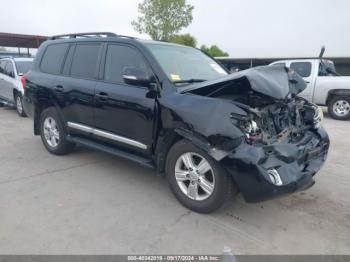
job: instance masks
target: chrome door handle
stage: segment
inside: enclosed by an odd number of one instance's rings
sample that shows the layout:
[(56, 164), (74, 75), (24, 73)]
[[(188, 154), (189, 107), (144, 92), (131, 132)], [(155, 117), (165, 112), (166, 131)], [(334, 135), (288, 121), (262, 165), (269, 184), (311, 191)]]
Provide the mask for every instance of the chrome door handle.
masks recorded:
[(59, 93), (63, 92), (64, 90), (63, 86), (59, 85), (58, 85), (54, 87), (55, 91)]
[(97, 97), (101, 100), (107, 100), (109, 97), (107, 93), (101, 92), (97, 94), (96, 93), (96, 97)]

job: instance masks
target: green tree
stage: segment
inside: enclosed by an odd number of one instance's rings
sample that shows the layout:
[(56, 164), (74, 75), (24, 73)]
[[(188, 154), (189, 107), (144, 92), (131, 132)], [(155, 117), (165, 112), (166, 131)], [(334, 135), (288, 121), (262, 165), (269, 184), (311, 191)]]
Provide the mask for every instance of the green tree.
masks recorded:
[(169, 41), (175, 43), (192, 47), (196, 47), (197, 45), (197, 41), (195, 37), (189, 34), (177, 34), (179, 35), (175, 35), (171, 37), (170, 37)]
[(186, 3), (186, 0), (145, 0), (137, 6), (140, 14), (138, 18), (131, 23), (136, 31), (140, 33), (146, 33), (151, 36), (152, 39), (157, 40), (161, 40), (168, 41), (173, 35), (177, 33), (183, 28), (187, 27), (191, 23), (193, 19), (192, 12), (194, 7)]
[(210, 55), (213, 57), (226, 57), (230, 55), (226, 52), (225, 52), (216, 45), (211, 45), (213, 46), (208, 47), (204, 45), (202, 45), (201, 48), (201, 50)]

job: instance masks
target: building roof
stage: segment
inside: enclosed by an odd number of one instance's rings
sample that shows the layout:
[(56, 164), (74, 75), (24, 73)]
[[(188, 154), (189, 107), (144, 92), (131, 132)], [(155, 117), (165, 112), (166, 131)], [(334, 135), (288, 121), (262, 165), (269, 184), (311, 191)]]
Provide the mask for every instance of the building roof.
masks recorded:
[(6, 33), (1, 33), (0, 31), (0, 46), (9, 47), (13, 47), (34, 48), (38, 48), (42, 42), (46, 41), (49, 38), (45, 36), (31, 35), (18, 34)]
[[(252, 61), (255, 63), (260, 63), (258, 62), (265, 63), (269, 63), (282, 60), (289, 60), (308, 59), (318, 59), (315, 57), (278, 57), (272, 58), (274, 57), (264, 58), (253, 58), (255, 57), (249, 58), (244, 58), (224, 57), (216, 57), (219, 61), (231, 63), (249, 63)], [(350, 62), (350, 57), (345, 57), (347, 56), (341, 57), (332, 57), (324, 56), (323, 59), (330, 60), (339, 63), (349, 64)]]

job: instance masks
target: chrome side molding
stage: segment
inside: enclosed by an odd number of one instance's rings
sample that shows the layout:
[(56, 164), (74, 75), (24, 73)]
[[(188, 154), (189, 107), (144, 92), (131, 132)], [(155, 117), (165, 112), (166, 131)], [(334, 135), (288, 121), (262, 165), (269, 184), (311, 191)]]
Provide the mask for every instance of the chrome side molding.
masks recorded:
[(89, 133), (93, 133), (93, 131), (94, 129), (90, 127), (84, 125), (71, 122), (66, 123), (68, 124), (68, 128), (69, 127), (82, 131)]
[(68, 127), (98, 136), (113, 140), (119, 142), (133, 146), (145, 150), (147, 149), (147, 145), (135, 140), (121, 136), (108, 132), (97, 129), (84, 125), (76, 123), (71, 122), (67, 122)]

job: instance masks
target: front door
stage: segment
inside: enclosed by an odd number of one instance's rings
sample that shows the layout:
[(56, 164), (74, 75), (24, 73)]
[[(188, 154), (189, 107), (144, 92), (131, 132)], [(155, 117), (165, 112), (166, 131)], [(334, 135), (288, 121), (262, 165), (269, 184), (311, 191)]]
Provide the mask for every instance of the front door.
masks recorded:
[(96, 137), (107, 142), (111, 142), (130, 149), (145, 152), (150, 150), (152, 145), (153, 132), (153, 128), (155, 117), (155, 98), (147, 98), (148, 87), (127, 85), (123, 80), (123, 71), (125, 67), (132, 67), (141, 69), (152, 74), (144, 58), (138, 50), (130, 46), (114, 44), (109, 44), (106, 49), (106, 53), (104, 61), (103, 80), (97, 83), (95, 91), (95, 105), (94, 114), (95, 126), (97, 130)]

